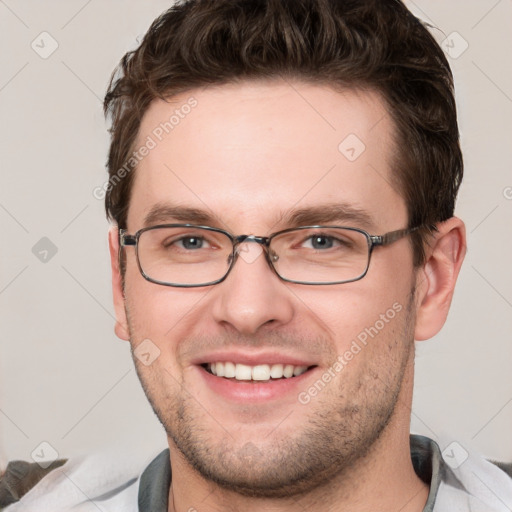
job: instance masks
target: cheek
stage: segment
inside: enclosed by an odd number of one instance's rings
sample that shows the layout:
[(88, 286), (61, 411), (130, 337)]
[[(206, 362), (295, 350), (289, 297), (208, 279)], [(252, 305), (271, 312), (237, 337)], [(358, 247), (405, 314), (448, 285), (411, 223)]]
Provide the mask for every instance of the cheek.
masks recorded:
[(365, 279), (356, 282), (314, 290), (298, 289), (294, 291), (304, 306), (304, 310), (309, 317), (309, 322), (314, 322), (322, 328), (327, 336), (336, 341), (338, 353), (346, 348), (352, 340), (359, 338), (365, 341), (365, 333), (369, 336), (368, 331), (375, 333), (375, 327), (379, 333), (390, 331), (389, 327), (394, 327), (402, 312), (406, 312), (410, 291), (410, 283), (408, 282), (399, 287), (397, 283), (372, 283), (369, 279), (366, 283)]
[(136, 272), (127, 272), (125, 290), (126, 307), (132, 343), (135, 348), (144, 340), (148, 339), (157, 346), (168, 363), (176, 357), (177, 347), (180, 340), (190, 335), (198, 324), (198, 312), (205, 296), (209, 290), (199, 289), (184, 289), (168, 287), (152, 283), (144, 279), (135, 268)]

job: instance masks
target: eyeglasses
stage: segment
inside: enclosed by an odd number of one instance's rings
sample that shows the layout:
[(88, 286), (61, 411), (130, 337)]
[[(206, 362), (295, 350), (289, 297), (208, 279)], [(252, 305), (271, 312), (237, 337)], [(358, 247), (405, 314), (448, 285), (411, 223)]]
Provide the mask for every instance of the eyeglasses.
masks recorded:
[(235, 236), (224, 230), (212, 227), (187, 224), (167, 224), (143, 228), (131, 236), (122, 228), (119, 233), (120, 247), (135, 246), (138, 266), (143, 277), (148, 281), (165, 286), (182, 287), (197, 287), (214, 285), (225, 280), (241, 253), (241, 244), (254, 242), (262, 246), (269, 266), (279, 278), (287, 282), (308, 285), (331, 285), (357, 281), (366, 275), (374, 247), (389, 245), (410, 234), (418, 228), (404, 229), (389, 232), (383, 235), (372, 235), (358, 228), (334, 226), (306, 226), (279, 231), (267, 237), (248, 235)]

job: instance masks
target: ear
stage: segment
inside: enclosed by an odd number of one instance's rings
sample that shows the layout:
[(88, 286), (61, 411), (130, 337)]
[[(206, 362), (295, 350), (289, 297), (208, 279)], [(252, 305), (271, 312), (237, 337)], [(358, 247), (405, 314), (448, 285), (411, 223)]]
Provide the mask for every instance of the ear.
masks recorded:
[(466, 251), (466, 235), (464, 223), (455, 216), (437, 225), (438, 230), (432, 237), (429, 245), (426, 249), (426, 261), (421, 270), (417, 272), (416, 288), (417, 292), (416, 302), (417, 306), (416, 316), (415, 339), (419, 341), (429, 339), (439, 332), (446, 320), (453, 295), (456, 282)]
[(115, 331), (116, 335), (121, 339), (129, 341), (130, 337), (125, 307), (123, 284), (119, 261), (119, 231), (117, 227), (112, 227), (109, 232), (109, 246), (111, 261), (113, 299), (116, 318)]

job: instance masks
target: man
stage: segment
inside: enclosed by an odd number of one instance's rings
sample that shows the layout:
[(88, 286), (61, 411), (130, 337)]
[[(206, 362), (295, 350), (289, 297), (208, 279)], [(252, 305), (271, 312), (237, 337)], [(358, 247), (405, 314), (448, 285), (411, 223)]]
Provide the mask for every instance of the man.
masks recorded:
[(147, 396), (166, 432), (169, 446), (136, 479), (88, 501), (115, 510), (166, 511), (356, 511), (508, 510), (512, 503), (512, 483), (502, 470), (475, 456), (455, 471), (444, 462), (435, 441), (409, 433), (414, 367), (414, 342), (433, 337), (445, 323), (466, 246), (464, 223), (452, 215), (462, 170), (452, 79), (445, 56), (427, 30), (399, 1), (283, 0), (201, 0), (179, 3), (154, 22), (137, 51), (125, 55), (104, 101), (112, 122), (106, 209), (115, 226), (109, 233), (117, 335), (131, 344), (136, 369)]

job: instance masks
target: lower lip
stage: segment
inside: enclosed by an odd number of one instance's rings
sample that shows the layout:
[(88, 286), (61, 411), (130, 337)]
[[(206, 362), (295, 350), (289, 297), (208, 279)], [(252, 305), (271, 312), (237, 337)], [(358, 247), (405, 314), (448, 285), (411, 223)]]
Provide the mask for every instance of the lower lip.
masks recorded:
[(216, 394), (233, 401), (246, 403), (255, 403), (278, 399), (293, 394), (297, 396), (299, 392), (306, 389), (305, 381), (309, 379), (316, 367), (309, 370), (297, 377), (285, 378), (259, 382), (257, 381), (241, 381), (234, 379), (229, 379), (222, 377), (218, 377), (205, 370), (202, 366), (197, 366), (198, 370), (208, 387)]

